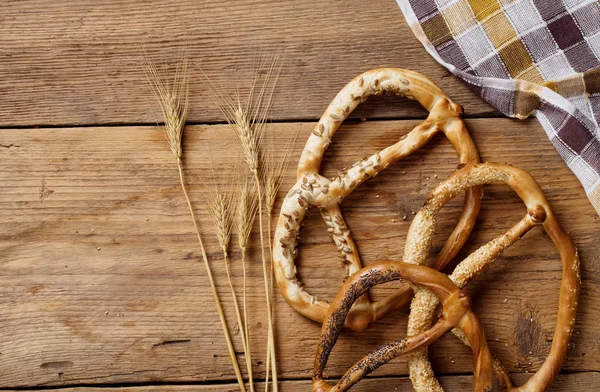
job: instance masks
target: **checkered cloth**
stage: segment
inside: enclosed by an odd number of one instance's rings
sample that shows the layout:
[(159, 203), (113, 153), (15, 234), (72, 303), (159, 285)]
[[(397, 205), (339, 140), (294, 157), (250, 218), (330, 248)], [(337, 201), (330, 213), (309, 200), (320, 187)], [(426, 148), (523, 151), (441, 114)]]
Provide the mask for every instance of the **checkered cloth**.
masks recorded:
[(532, 115), (538, 118), (552, 143), (581, 182), (596, 211), (600, 213), (600, 0), (397, 0), (408, 23), (417, 37), (436, 60), (467, 83), (475, 92), (505, 115), (522, 119)]

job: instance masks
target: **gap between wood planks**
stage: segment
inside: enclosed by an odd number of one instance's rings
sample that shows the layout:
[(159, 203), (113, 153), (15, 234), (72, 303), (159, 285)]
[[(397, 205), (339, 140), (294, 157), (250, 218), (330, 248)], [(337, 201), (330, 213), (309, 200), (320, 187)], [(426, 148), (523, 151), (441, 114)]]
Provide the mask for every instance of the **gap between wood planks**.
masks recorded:
[[(158, 382), (113, 384), (84, 384), (65, 386), (45, 386), (21, 388), (0, 388), (0, 391), (12, 392), (23, 391), (97, 392), (143, 391), (192, 392), (205, 392), (218, 387), (223, 391), (226, 387), (227, 391), (234, 392), (238, 390), (238, 385), (229, 380), (209, 382), (162, 383)], [(576, 372), (559, 374), (554, 384), (550, 387), (549, 392), (580, 392), (597, 386), (600, 381), (600, 372)], [(382, 391), (384, 387), (394, 391), (412, 391), (408, 377), (381, 376), (379, 377), (368, 377), (353, 388), (353, 392), (367, 392), (375, 388)], [(472, 374), (453, 374), (439, 377), (442, 386), (453, 392), (460, 390), (467, 390), (472, 384)], [(306, 392), (311, 385), (311, 379), (300, 379), (292, 380), (284, 379), (279, 383), (283, 392)], [(531, 376), (532, 374), (516, 373), (510, 376), (517, 384), (521, 384)], [(260, 382), (255, 384), (258, 390), (264, 387), (264, 383)], [(497, 384), (494, 392), (499, 391)]]
[[(81, 128), (108, 127), (106, 128), (121, 127), (144, 126), (162, 126), (164, 123), (124, 123), (116, 122), (114, 123), (105, 123), (99, 124), (95, 123), (83, 124), (47, 124), (25, 125), (0, 125), (0, 130), (5, 129), (55, 129), (60, 128), (64, 129)], [(424, 120), (427, 116), (413, 116), (387, 117), (351, 117), (344, 120), (344, 124), (349, 124), (366, 121), (371, 122), (399, 121), (408, 120)], [(271, 119), (266, 122), (269, 124), (284, 124), (309, 123), (317, 121), (320, 118), (314, 118), (289, 119)], [(506, 119), (509, 118), (499, 113), (491, 113), (488, 115), (482, 115), (480, 114), (473, 116), (464, 115), (463, 118), (468, 119)], [(196, 121), (186, 121), (186, 127), (193, 126), (227, 125), (227, 121), (206, 121), (202, 122)]]

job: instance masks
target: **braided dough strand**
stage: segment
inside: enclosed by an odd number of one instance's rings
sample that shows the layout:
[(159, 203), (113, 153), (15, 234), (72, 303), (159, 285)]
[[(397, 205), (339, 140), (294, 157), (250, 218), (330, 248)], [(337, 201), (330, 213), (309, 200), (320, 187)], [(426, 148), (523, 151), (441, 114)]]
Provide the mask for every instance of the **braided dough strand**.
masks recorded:
[[(494, 362), (494, 372), (506, 391), (543, 391), (547, 389), (561, 368), (567, 354), (568, 345), (573, 331), (580, 288), (580, 269), (577, 251), (572, 240), (559, 224), (549, 204), (537, 182), (525, 171), (511, 166), (494, 163), (485, 163), (477, 165), (469, 165), (455, 173), (434, 190), (411, 224), (406, 241), (405, 260), (413, 264), (423, 264), (427, 256), (435, 222), (435, 216), (448, 201), (469, 187), (496, 182), (504, 182), (513, 188), (527, 206), (527, 213), (524, 218), (504, 234), (478, 249), (459, 264), (449, 278), (457, 287), (462, 289), (473, 279), (489, 268), (495, 260), (508, 247), (514, 243), (533, 227), (541, 224), (559, 251), (562, 262), (562, 277), (559, 298), (559, 305), (555, 332), (549, 356), (537, 373), (521, 387), (514, 387), (506, 371), (498, 361)], [(429, 328), (433, 321), (435, 308), (439, 302), (435, 296), (425, 288), (418, 286), (411, 307), (407, 336), (418, 335)], [(419, 350), (409, 355), (409, 369), (414, 388), (418, 392), (443, 391), (435, 378), (425, 350)], [(454, 332), (464, 341), (459, 330)]]
[[(416, 72), (393, 68), (382, 68), (368, 71), (356, 77), (341, 90), (328, 107), (309, 137), (299, 162), (297, 173), (298, 179), (284, 200), (276, 229), (273, 253), (276, 280), (284, 297), (296, 311), (318, 322), (322, 322), (327, 314), (329, 303), (317, 299), (303, 289), (303, 285), (298, 279), (294, 260), (297, 255), (297, 241), (301, 224), (309, 206), (319, 207), (328, 232), (336, 245), (348, 276), (362, 268), (362, 264), (349, 229), (344, 220), (338, 204), (358, 186), (390, 165), (409, 155), (423, 146), (438, 132), (443, 132), (455, 148), (461, 164), (479, 163), (478, 153), (461, 118), (462, 108), (453, 102), (430, 80)], [(372, 95), (379, 95), (385, 93), (395, 94), (419, 101), (430, 113), (426, 119), (398, 142), (356, 163), (349, 169), (342, 170), (336, 178), (329, 180), (318, 174), (324, 154), (341, 123), (358, 105)], [(346, 321), (349, 327), (357, 331), (365, 330), (371, 323), (390, 312), (407, 304), (413, 294), (408, 284), (387, 298), (373, 303), (367, 293), (357, 300)], [(464, 209), (457, 225), (434, 263), (436, 268), (443, 268), (460, 250), (471, 232), (480, 207), (481, 189), (475, 186), (466, 191)]]
[[(472, 350), (474, 361), (474, 390), (478, 392), (491, 391), (492, 385), (492, 369), (491, 356), (482, 326), (476, 315), (470, 309), (470, 301), (467, 294), (454, 285), (447, 276), (431, 268), (404, 263), (387, 261), (376, 263), (357, 272), (344, 284), (329, 308), (327, 316), (323, 324), (318, 344), (313, 373), (313, 392), (340, 392), (348, 390), (368, 374), (384, 364), (399, 356), (429, 345), (453, 328), (459, 326), (462, 330)], [(343, 327), (346, 318), (354, 302), (374, 286), (398, 279), (403, 279), (428, 288), (441, 302), (443, 306), (442, 314), (437, 323), (427, 330), (413, 337), (399, 339), (370, 353), (352, 366), (334, 386), (323, 379), (323, 372), (331, 352)]]

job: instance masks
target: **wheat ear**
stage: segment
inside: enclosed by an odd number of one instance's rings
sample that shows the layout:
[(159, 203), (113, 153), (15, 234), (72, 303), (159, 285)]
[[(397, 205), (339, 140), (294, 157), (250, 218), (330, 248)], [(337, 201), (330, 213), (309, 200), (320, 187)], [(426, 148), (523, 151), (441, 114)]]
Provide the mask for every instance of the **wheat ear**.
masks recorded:
[(182, 136), (188, 109), (189, 87), (188, 52), (184, 49), (180, 54), (177, 67), (174, 76), (170, 78), (159, 70), (147, 55), (143, 56), (144, 71), (155, 96), (160, 104), (165, 124), (164, 132), (170, 148), (176, 158), (179, 172), (179, 178), (197, 236), (215, 303), (227, 344), (232, 364), (241, 391), (245, 392), (246, 390), (228, 328), (207, 256), (193, 208), (186, 187), (183, 173), (182, 154)]

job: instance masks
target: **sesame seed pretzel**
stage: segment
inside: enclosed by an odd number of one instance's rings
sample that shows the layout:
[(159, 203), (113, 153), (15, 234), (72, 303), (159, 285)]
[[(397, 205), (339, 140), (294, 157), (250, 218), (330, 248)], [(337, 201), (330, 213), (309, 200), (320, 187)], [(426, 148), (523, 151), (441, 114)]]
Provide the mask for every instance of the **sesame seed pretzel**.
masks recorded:
[[(399, 356), (429, 345), (455, 327), (459, 327), (465, 332), (465, 336), (472, 350), (474, 374), (474, 392), (492, 391), (492, 359), (482, 325), (477, 317), (471, 309), (470, 300), (465, 292), (460, 289), (444, 274), (428, 267), (405, 263), (388, 261), (374, 264), (364, 268), (353, 275), (344, 284), (330, 306), (320, 334), (312, 377), (312, 392), (339, 392), (346, 391), (375, 369)], [(370, 353), (352, 366), (334, 386), (323, 379), (323, 372), (331, 352), (343, 327), (347, 315), (354, 302), (369, 289), (374, 286), (398, 279), (403, 279), (428, 289), (440, 300), (443, 306), (442, 315), (432, 327), (415, 336), (399, 339)]]
[[(494, 373), (506, 391), (534, 392), (545, 391), (559, 372), (565, 360), (576, 317), (580, 284), (580, 266), (577, 251), (571, 238), (561, 227), (540, 187), (533, 177), (523, 170), (508, 165), (493, 163), (468, 165), (455, 173), (435, 188), (411, 224), (407, 236), (404, 259), (408, 264), (423, 265), (427, 259), (435, 224), (435, 217), (442, 207), (459, 193), (471, 187), (496, 182), (503, 182), (512, 187), (527, 207), (527, 213), (521, 220), (504, 234), (485, 244), (462, 261), (448, 278), (461, 290), (473, 279), (488, 269), (499, 255), (536, 225), (541, 225), (552, 240), (559, 252), (562, 263), (562, 273), (556, 327), (549, 355), (541, 367), (523, 386), (514, 387), (506, 371), (498, 361), (494, 360), (493, 367)], [(423, 287), (415, 286), (415, 296), (412, 302), (408, 325), (407, 336), (418, 336), (429, 329), (434, 319), (434, 312), (439, 302), (436, 293), (431, 291), (425, 284)], [(425, 349), (421, 349), (410, 354), (408, 358), (409, 371), (416, 392), (444, 391), (435, 378)], [(467, 343), (460, 327), (453, 331), (463, 342)]]
[[(478, 153), (461, 118), (462, 108), (450, 100), (431, 80), (416, 72), (393, 68), (381, 68), (368, 71), (356, 77), (341, 90), (328, 107), (309, 137), (299, 162), (297, 173), (298, 180), (284, 199), (275, 234), (273, 253), (276, 280), (284, 297), (296, 311), (313, 320), (323, 323), (329, 304), (306, 292), (298, 278), (294, 260), (297, 254), (297, 242), (301, 225), (307, 210), (311, 205), (319, 208), (329, 234), (333, 239), (346, 270), (346, 276), (350, 276), (362, 267), (355, 243), (343, 218), (339, 204), (343, 198), (368, 179), (375, 176), (389, 165), (409, 155), (423, 146), (438, 132), (444, 133), (456, 150), (461, 164), (479, 163)], [(394, 94), (417, 100), (430, 112), (427, 118), (398, 142), (358, 162), (331, 180), (320, 175), (319, 170), (324, 154), (341, 123), (358, 105), (372, 95), (379, 95), (386, 93)], [(346, 325), (357, 331), (365, 330), (371, 323), (388, 313), (407, 304), (413, 294), (410, 286), (406, 285), (393, 294), (377, 302), (372, 302), (367, 293), (358, 299), (348, 314)], [(474, 187), (467, 190), (462, 214), (457, 225), (434, 262), (433, 268), (441, 269), (457, 254), (466, 241), (473, 227), (480, 206), (481, 188)]]

